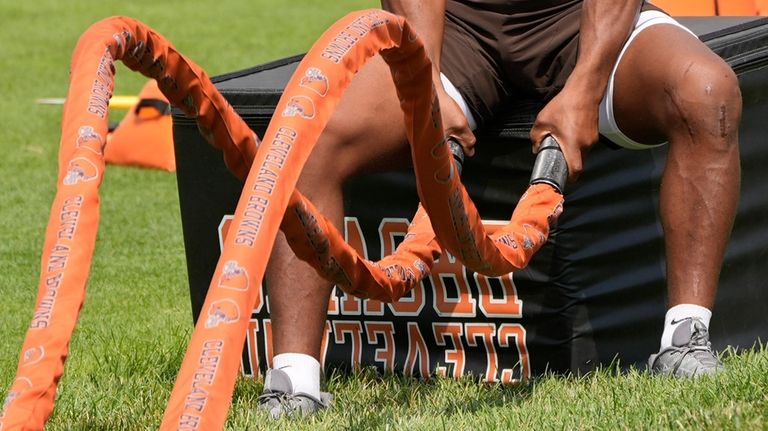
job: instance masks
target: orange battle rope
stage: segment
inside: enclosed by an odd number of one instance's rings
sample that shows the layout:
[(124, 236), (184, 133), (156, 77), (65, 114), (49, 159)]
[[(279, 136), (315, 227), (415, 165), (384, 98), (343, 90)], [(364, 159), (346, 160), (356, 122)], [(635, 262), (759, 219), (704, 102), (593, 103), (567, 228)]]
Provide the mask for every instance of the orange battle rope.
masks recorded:
[[(533, 184), (520, 201), (509, 224), (492, 238), (484, 232), (478, 213), (459, 180), (454, 163), (443, 138), (438, 106), (431, 81), (430, 63), (418, 38), (403, 19), (376, 9), (349, 14), (328, 30), (307, 54), (287, 86), (260, 148), (256, 137), (214, 87), (202, 69), (178, 53), (164, 38), (136, 20), (120, 17), (100, 21), (84, 32), (73, 54), (70, 88), (63, 116), (58, 185), (46, 233), (38, 296), (34, 315), (23, 346), (16, 376), (0, 414), (0, 430), (42, 429), (53, 408), (56, 386), (63, 372), (69, 342), (82, 304), (98, 224), (99, 190), (104, 168), (103, 147), (107, 129), (106, 108), (114, 86), (114, 60), (122, 60), (128, 67), (156, 79), (165, 96), (188, 115), (195, 117), (202, 133), (212, 145), (223, 150), (227, 167), (246, 182), (203, 308), (207, 313), (198, 322), (163, 418), (161, 429), (221, 429), (226, 417), (249, 317), (278, 228), (283, 228), (296, 254), (313, 265), (321, 274), (353, 294), (394, 302), (427, 275), (440, 250), (434, 231), (442, 245), (475, 271), (490, 275), (504, 274), (523, 267), (548, 236), (549, 224), (562, 211), (562, 196), (547, 184)], [(340, 233), (295, 188), (300, 171), (347, 85), (360, 67), (378, 51), (389, 62), (404, 112), (422, 203), (406, 238), (395, 254), (375, 263), (361, 258), (344, 240)], [(245, 275), (246, 284), (228, 283), (232, 277)]]

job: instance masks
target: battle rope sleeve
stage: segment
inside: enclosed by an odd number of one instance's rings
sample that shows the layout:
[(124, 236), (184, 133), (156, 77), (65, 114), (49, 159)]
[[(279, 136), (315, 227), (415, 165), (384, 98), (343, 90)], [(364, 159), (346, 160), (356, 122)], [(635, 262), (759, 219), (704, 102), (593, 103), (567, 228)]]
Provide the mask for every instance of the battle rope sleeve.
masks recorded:
[[(319, 213), (309, 201), (298, 195), (296, 201), (292, 199), (283, 220), (282, 230), (296, 255), (313, 266), (317, 272), (346, 292), (359, 297), (375, 299), (386, 302), (397, 301), (429, 274), (439, 249), (426, 210), (420, 205), (403, 241), (394, 253), (374, 262), (362, 258), (352, 247), (345, 243), (341, 233)], [(538, 237), (529, 237), (536, 230), (531, 226), (544, 220), (548, 226), (561, 212), (560, 199), (555, 195), (547, 194), (555, 198), (553, 207), (543, 207), (544, 211), (534, 211), (535, 206), (543, 204), (541, 200), (523, 198), (518, 204), (512, 221), (504, 227), (502, 233), (491, 237), (498, 242), (502, 235), (519, 234), (522, 238), (520, 260), (513, 264), (515, 269), (523, 268), (545, 239), (547, 232), (538, 232)], [(547, 137), (536, 160), (530, 183), (534, 185), (542, 183), (552, 186), (559, 192), (564, 188), (567, 170), (563, 156), (556, 141), (552, 137)], [(450, 151), (455, 154), (454, 148), (461, 148), (456, 144)], [(461, 164), (457, 164), (457, 169), (460, 173)]]
[[(431, 66), (421, 42), (402, 18), (376, 10), (347, 15), (325, 32), (303, 59), (284, 91), (249, 174), (203, 308), (204, 317), (198, 322), (166, 410), (161, 429), (219, 429), (223, 425), (231, 397), (248, 321), (247, 316), (255, 301), (256, 290), (230, 291), (219, 284), (229, 267), (246, 268), (254, 286), (263, 279), (267, 255), (277, 232), (276, 218), (282, 217), (284, 229), (301, 257), (322, 255), (314, 264), (325, 274), (343, 272), (331, 278), (335, 281), (350, 279), (354, 274), (342, 273), (355, 263), (353, 254), (345, 255), (340, 235), (316, 210), (293, 191), (302, 167), (347, 85), (367, 59), (379, 52), (390, 66), (404, 113), (416, 172), (419, 195), (440, 243), (472, 268), (482, 273), (500, 275), (525, 266), (533, 253), (545, 242), (551, 221), (561, 212), (562, 196), (549, 184), (533, 184), (521, 199), (509, 224), (498, 235), (486, 236), (478, 213), (460, 182), (449, 149), (444, 140), (438, 105), (431, 79)], [(305, 78), (323, 76), (328, 80), (328, 87), (320, 91), (307, 85)], [(305, 227), (292, 233), (288, 225), (292, 217)]]
[[(345, 89), (359, 68), (380, 50), (401, 45), (411, 52), (422, 51), (418, 59), (427, 60), (418, 41), (407, 42), (403, 35), (411, 33), (403, 20), (379, 10), (370, 10), (345, 16), (330, 28), (305, 56), (286, 88), (259, 149), (242, 194), (203, 308), (203, 317), (198, 322), (166, 410), (161, 429), (220, 429), (225, 420), (237, 371), (251, 308), (257, 293), (254, 287), (242, 292), (219, 288), (218, 281), (223, 275), (225, 265), (230, 262), (242, 268), (247, 264), (249, 279), (255, 282), (250, 286), (257, 286), (263, 277), (269, 251), (291, 198), (302, 167)], [(321, 91), (301, 81), (306, 77), (321, 76), (327, 78), (328, 86)], [(318, 214), (316, 220), (324, 219)]]
[[(233, 233), (229, 235), (204, 306), (208, 316), (197, 327), (164, 418), (163, 428), (192, 429), (219, 429), (227, 411), (250, 308), (262, 277), (268, 254), (278, 226), (277, 218), (291, 205), (282, 224), (302, 258), (316, 261), (321, 273), (357, 294), (394, 301), (427, 274), (440, 249), (424, 209), (418, 210), (407, 237), (396, 254), (376, 263), (360, 259), (332, 226), (294, 187), (302, 165), (352, 76), (367, 59), (381, 49), (400, 47), (387, 53), (398, 88), (413, 87), (401, 97), (417, 164), (424, 158), (414, 150), (418, 146), (429, 150), (432, 166), (417, 171), (420, 183), (451, 183), (469, 215), (464, 220), (460, 211), (451, 212), (454, 236), (460, 239), (479, 233), (467, 230), (467, 220), (480, 220), (461, 186), (442, 140), (439, 115), (428, 74), (429, 64), (420, 43), (404, 21), (381, 11), (368, 11), (348, 16), (327, 31), (299, 67), (277, 109), (281, 120), (270, 125), (263, 148), (256, 155), (257, 138), (224, 100), (200, 68), (180, 55), (166, 40), (142, 24), (128, 18), (111, 18), (96, 24), (82, 35), (73, 55), (70, 89), (63, 118), (58, 187), (47, 229), (38, 297), (34, 317), (23, 346), (16, 377), (0, 414), (0, 429), (41, 429), (50, 414), (69, 343), (83, 300), (98, 221), (98, 189), (103, 173), (103, 145), (106, 132), (106, 107), (114, 85), (114, 61), (120, 59), (130, 68), (156, 79), (168, 99), (196, 119), (201, 132), (213, 146), (223, 149), (226, 165), (240, 178), (248, 177), (235, 217)], [(522, 199), (506, 232), (520, 237), (523, 253), (507, 253), (515, 258), (512, 268), (520, 268), (547, 237), (548, 222), (559, 213), (562, 198), (548, 186), (533, 185), (526, 196), (536, 193), (535, 199)], [(516, 239), (498, 235), (483, 242), (496, 241), (517, 250)], [(225, 283), (228, 277), (245, 273), (245, 288)], [(448, 250), (459, 250), (452, 241)], [(511, 226), (522, 226), (523, 234)], [(311, 65), (323, 65), (324, 71)]]
[(5, 431), (18, 429), (41, 430), (52, 410), (57, 384), (62, 374), (70, 340), (83, 302), (99, 219), (99, 203), (98, 188), (102, 180), (104, 168), (103, 152), (107, 130), (107, 108), (114, 86), (114, 61), (120, 59), (130, 68), (156, 79), (163, 93), (189, 116), (196, 117), (202, 133), (223, 150), (226, 163), (235, 174), (242, 178), (246, 176), (256, 152), (256, 137), (242, 121), (223, 121), (227, 118), (238, 117), (199, 67), (182, 56), (161, 36), (142, 24), (129, 18), (113, 17), (92, 25), (80, 38), (72, 57), (69, 89), (63, 113), (57, 188), (48, 223), (41, 261), (41, 274), (34, 314), (23, 345), (16, 376), (6, 397), (0, 415), (0, 429)]
[[(258, 139), (225, 100), (199, 67), (179, 54), (167, 40), (141, 23), (127, 17), (112, 17), (95, 24), (82, 35), (72, 56), (70, 87), (62, 121), (57, 194), (52, 205), (41, 262), (41, 275), (34, 315), (23, 345), (16, 376), (0, 409), (0, 429), (42, 429), (52, 410), (57, 384), (63, 372), (69, 341), (85, 297), (85, 289), (98, 226), (99, 195), (98, 190), (104, 171), (103, 151), (107, 129), (107, 105), (114, 86), (114, 61), (121, 60), (130, 68), (158, 80), (160, 88), (173, 104), (182, 108), (187, 115), (196, 118), (200, 131), (212, 145), (223, 150), (226, 164), (235, 175), (242, 179), (246, 177), (255, 156)], [(421, 262), (430, 267), (440, 251), (428, 220), (412, 225), (409, 241), (402, 245), (397, 256), (406, 261)], [(222, 278), (238, 273), (239, 267), (227, 262)], [(260, 216), (258, 203), (253, 203), (249, 211), (256, 217)], [(303, 196), (294, 191), (293, 201), (304, 202)], [(396, 283), (395, 277), (385, 278), (388, 284)]]

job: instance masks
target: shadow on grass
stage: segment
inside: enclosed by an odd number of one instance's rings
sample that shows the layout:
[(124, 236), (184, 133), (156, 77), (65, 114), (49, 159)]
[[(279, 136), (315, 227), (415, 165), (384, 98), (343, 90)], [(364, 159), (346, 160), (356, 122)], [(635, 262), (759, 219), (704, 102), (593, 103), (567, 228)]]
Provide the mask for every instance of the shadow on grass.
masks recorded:
[[(335, 396), (330, 408), (315, 416), (291, 420), (291, 429), (339, 428), (344, 429), (383, 429), (389, 427), (396, 429), (410, 429), (421, 426), (426, 422), (438, 429), (451, 429), (451, 422), (456, 418), (472, 416), (481, 411), (488, 411), (503, 407), (511, 407), (522, 404), (534, 391), (535, 383), (525, 383), (510, 385), (481, 383), (477, 377), (468, 376), (460, 379), (438, 378), (424, 380), (398, 374), (381, 374), (371, 367), (353, 372), (334, 370), (326, 380), (326, 389)], [(230, 426), (236, 427), (246, 421), (235, 411), (245, 409), (256, 410), (258, 396), (262, 389), (262, 382), (254, 379), (243, 378), (238, 380), (234, 395)], [(248, 421), (248, 429), (269, 429), (278, 424), (256, 411), (254, 416)], [(261, 423), (254, 428), (254, 423)]]

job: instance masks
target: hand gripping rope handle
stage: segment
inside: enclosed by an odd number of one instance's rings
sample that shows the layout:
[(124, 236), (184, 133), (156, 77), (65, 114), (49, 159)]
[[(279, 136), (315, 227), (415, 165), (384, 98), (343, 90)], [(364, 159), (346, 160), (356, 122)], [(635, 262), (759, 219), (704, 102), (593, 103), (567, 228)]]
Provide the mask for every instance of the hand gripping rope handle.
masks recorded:
[(555, 187), (562, 195), (568, 175), (568, 168), (562, 151), (557, 141), (551, 135), (547, 135), (542, 141), (539, 150), (532, 172), (530, 184), (537, 184), (541, 183), (548, 184)]
[[(223, 150), (226, 164), (240, 178), (248, 177), (204, 306), (208, 314), (199, 320), (166, 410), (161, 429), (220, 429), (226, 416), (250, 312), (258, 296), (270, 248), (280, 222), (297, 254), (314, 264), (323, 275), (359, 295), (394, 301), (427, 274), (440, 249), (430, 224), (435, 224), (446, 247), (471, 267), (486, 274), (502, 274), (525, 265), (535, 250), (545, 241), (549, 222), (559, 215), (563, 198), (550, 185), (533, 184), (519, 202), (509, 225), (494, 237), (485, 236), (478, 214), (459, 181), (456, 167), (443, 140), (437, 102), (431, 83), (430, 65), (422, 46), (403, 19), (375, 9), (349, 15), (330, 28), (307, 55), (285, 90), (261, 147), (256, 153), (257, 139), (216, 90), (200, 68), (179, 54), (164, 38), (142, 24), (128, 18), (111, 18), (94, 25), (82, 36), (73, 54), (70, 89), (63, 117), (58, 187), (47, 229), (35, 314), (22, 349), (17, 375), (0, 414), (0, 429), (41, 429), (50, 414), (72, 332), (83, 300), (98, 222), (98, 190), (104, 169), (102, 149), (106, 130), (106, 106), (114, 85), (114, 61), (120, 59), (130, 68), (155, 79), (170, 101), (196, 119), (201, 132), (212, 145)], [(342, 93), (357, 70), (379, 50), (390, 65), (404, 111), (422, 202), (407, 235), (396, 254), (376, 263), (360, 258), (331, 224), (294, 189), (300, 170)], [(234, 285), (227, 280), (244, 275), (245, 285)], [(312, 87), (318, 77), (326, 86)]]
[[(543, 183), (548, 184), (555, 188), (561, 195), (564, 190), (568, 175), (568, 167), (561, 149), (555, 138), (548, 134), (542, 141), (533, 167), (529, 185)], [(462, 147), (455, 138), (449, 137), (447, 139), (451, 154), (455, 161), (459, 174), (461, 174), (465, 157)]]

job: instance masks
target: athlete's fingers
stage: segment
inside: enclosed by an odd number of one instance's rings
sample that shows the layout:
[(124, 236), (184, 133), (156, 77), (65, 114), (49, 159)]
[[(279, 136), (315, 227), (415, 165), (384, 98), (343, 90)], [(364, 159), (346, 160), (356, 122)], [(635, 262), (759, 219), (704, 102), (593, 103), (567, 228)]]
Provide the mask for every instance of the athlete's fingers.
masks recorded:
[(459, 142), (463, 149), (465, 154), (470, 157), (474, 156), (475, 152), (476, 138), (473, 132), (468, 128), (460, 131), (448, 131), (447, 136), (454, 139)]
[(572, 183), (577, 181), (583, 169), (583, 155), (582, 150), (566, 143), (567, 144), (561, 144), (561, 148), (565, 157), (566, 163), (568, 167), (568, 182)]
[(529, 134), (530, 139), (532, 143), (532, 152), (536, 155), (539, 151), (541, 143), (546, 136), (552, 136), (559, 141), (550, 128), (541, 126), (538, 122), (533, 125)]

